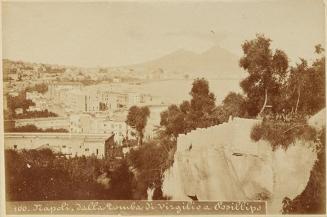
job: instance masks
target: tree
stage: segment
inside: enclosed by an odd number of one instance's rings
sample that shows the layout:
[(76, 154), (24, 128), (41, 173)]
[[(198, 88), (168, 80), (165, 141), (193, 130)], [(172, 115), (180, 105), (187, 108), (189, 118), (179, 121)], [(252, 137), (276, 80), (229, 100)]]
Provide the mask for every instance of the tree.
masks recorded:
[[(310, 114), (314, 114), (319, 111), (323, 108), (325, 107), (325, 61), (324, 50), (323, 48), (319, 49), (315, 52), (318, 54), (322, 54), (321, 58), (316, 59), (312, 65), (312, 67), (313, 73), (309, 75), (311, 76), (309, 78), (311, 82), (309, 83), (310, 85), (309, 89), (311, 93), (308, 97), (308, 103)], [(322, 45), (318, 45), (318, 47), (321, 46)]]
[[(311, 67), (306, 60), (300, 59), (301, 63), (296, 64), (296, 67), (291, 67), (290, 74), (288, 81), (288, 97), (287, 101), (292, 104), (288, 107), (293, 107), (295, 112), (299, 112), (304, 115), (310, 115), (314, 114), (320, 110), (325, 107), (325, 58), (321, 57), (314, 61)], [(322, 54), (324, 50), (317, 44), (316, 49), (317, 54)]]
[(323, 45), (319, 44), (315, 46), (315, 53), (320, 54), (324, 52), (326, 50), (321, 46)]
[[(135, 172), (135, 177), (137, 181), (135, 189), (135, 199), (147, 199), (147, 188), (150, 186), (156, 187), (156, 189), (160, 189), (162, 184), (163, 179), (164, 171), (170, 167), (173, 156), (172, 151), (172, 147), (168, 144), (172, 142), (162, 140), (152, 141), (144, 143), (144, 145), (138, 149), (134, 150), (132, 149), (127, 158), (128, 162), (132, 165)], [(158, 195), (157, 199), (161, 199), (162, 195)]]
[[(249, 111), (254, 115), (261, 114), (264, 110), (270, 97), (270, 105), (278, 104), (277, 100), (274, 101), (274, 97), (279, 95), (281, 87), (285, 80), (287, 74), (288, 64), (288, 59), (286, 55), (283, 51), (278, 49), (273, 52), (270, 47), (271, 40), (262, 35), (258, 34), (255, 39), (249, 41), (245, 41), (242, 45), (244, 56), (241, 58), (239, 63), (242, 68), (247, 71), (249, 75), (243, 80), (240, 84), (247, 97), (250, 102), (249, 108), (253, 111)], [(262, 105), (260, 110), (260, 105)]]
[(32, 124), (27, 124), (29, 125), (26, 125), (18, 127), (7, 127), (9, 128), (5, 131), (8, 132), (57, 132), (68, 133), (68, 130), (63, 128), (48, 128), (42, 129), (44, 128), (39, 128), (36, 126)]
[(27, 101), (26, 96), (26, 91), (23, 91), (19, 93), (18, 96), (13, 96), (15, 97), (9, 96), (8, 97), (8, 106), (9, 110), (11, 110), (14, 115), (16, 113), (14, 112), (16, 108), (22, 108), (24, 113), (25, 113), (27, 109), (31, 106), (35, 106), (35, 104), (32, 100), (28, 99)]
[(131, 106), (133, 107), (130, 107), (127, 117), (126, 123), (130, 126), (137, 131), (138, 135), (138, 144), (141, 145), (142, 145), (144, 134), (144, 130), (146, 126), (148, 117), (150, 116), (150, 111), (148, 107), (147, 106), (141, 107), (135, 106)]
[(161, 120), (160, 125), (164, 127), (166, 134), (176, 140), (178, 134), (185, 133), (197, 128), (203, 128), (211, 126), (216, 124), (220, 122), (215, 113), (215, 98), (214, 94), (210, 92), (209, 87), (208, 81), (203, 78), (201, 79), (198, 78), (194, 80), (190, 94), (192, 97), (190, 101), (185, 101), (178, 106), (174, 105), (169, 106), (167, 110), (161, 113)]
[[(186, 119), (186, 114), (176, 105), (170, 105), (167, 110), (161, 113), (161, 118), (160, 125), (165, 127), (165, 130), (166, 134), (172, 136), (175, 140), (179, 134), (183, 133), (187, 130)], [(186, 105), (186, 104), (187, 103), (183, 104)]]
[(31, 87), (27, 87), (25, 90), (25, 92), (29, 92), (36, 91), (43, 94), (47, 92), (48, 90), (48, 85), (43, 83), (41, 84), (36, 84), (36, 85)]
[(292, 93), (296, 92), (296, 102), (294, 112), (297, 113), (300, 101), (301, 93), (301, 91), (305, 85), (305, 84), (308, 80), (308, 66), (307, 61), (301, 58), (301, 62), (300, 64), (296, 64), (296, 67), (292, 67), (290, 71), (289, 86), (292, 91), (290, 92)]
[(133, 198), (133, 190), (134, 176), (132, 172), (129, 169), (127, 162), (124, 159), (123, 161), (119, 167), (111, 174), (110, 187), (109, 193), (110, 197), (110, 199), (117, 200), (132, 200)]
[(239, 117), (243, 116), (243, 109), (245, 101), (245, 98), (240, 94), (234, 92), (230, 92), (225, 98), (222, 103), (222, 106), (223, 108), (226, 112), (228, 116)]

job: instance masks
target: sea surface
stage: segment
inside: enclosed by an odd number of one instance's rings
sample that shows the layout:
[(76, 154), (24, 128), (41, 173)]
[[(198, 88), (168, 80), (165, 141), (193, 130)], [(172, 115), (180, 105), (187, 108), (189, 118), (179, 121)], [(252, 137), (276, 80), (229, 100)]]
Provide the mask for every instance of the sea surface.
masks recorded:
[[(88, 91), (107, 90), (115, 92), (136, 92), (145, 94), (149, 94), (153, 96), (154, 102), (164, 104), (178, 104), (182, 102), (191, 98), (190, 93), (192, 86), (194, 80), (188, 79), (189, 80), (181, 79), (169, 80), (143, 81), (138, 82), (126, 83), (104, 83), (93, 85), (86, 87)], [(225, 97), (228, 93), (233, 91), (239, 93), (243, 92), (239, 86), (240, 79), (208, 79), (210, 91), (214, 93), (216, 98), (216, 104), (219, 104)]]

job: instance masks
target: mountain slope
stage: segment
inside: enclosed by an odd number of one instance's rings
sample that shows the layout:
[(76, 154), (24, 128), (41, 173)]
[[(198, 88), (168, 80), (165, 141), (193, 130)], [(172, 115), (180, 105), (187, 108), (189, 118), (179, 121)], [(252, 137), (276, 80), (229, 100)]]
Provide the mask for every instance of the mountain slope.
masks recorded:
[(155, 70), (160, 68), (165, 71), (169, 71), (175, 73), (185, 73), (193, 76), (216, 77), (222, 77), (226, 78), (235, 77), (239, 77), (241, 73), (238, 63), (239, 58), (235, 55), (224, 49), (218, 46), (215, 46), (202, 53), (198, 54), (193, 52), (181, 49), (157, 59), (131, 66), (129, 67), (136, 69), (151, 70)]

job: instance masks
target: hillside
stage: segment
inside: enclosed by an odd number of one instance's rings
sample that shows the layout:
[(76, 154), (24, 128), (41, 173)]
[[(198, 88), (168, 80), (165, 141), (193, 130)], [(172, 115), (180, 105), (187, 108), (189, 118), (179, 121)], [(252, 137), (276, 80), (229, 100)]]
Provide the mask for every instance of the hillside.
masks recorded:
[(224, 49), (218, 46), (215, 46), (202, 53), (198, 54), (193, 52), (182, 49), (176, 51), (159, 58), (143, 63), (130, 66), (128, 67), (140, 71), (144, 70), (147, 71), (156, 70), (160, 68), (166, 71), (174, 73), (183, 73), (188, 74), (192, 77), (196, 77), (201, 76), (215, 78), (239, 78), (242, 74), (240, 67), (239, 69), (238, 62), (239, 58), (235, 55)]

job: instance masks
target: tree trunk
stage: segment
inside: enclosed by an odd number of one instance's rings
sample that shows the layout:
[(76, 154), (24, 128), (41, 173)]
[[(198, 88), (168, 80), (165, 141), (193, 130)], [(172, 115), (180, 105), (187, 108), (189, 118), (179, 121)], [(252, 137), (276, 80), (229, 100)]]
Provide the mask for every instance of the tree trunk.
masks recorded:
[(300, 97), (300, 88), (298, 88), (298, 96), (295, 109), (295, 113), (297, 113), (299, 103)]
[(138, 141), (138, 145), (141, 146), (142, 146), (143, 140), (143, 133), (141, 132), (139, 132)]
[(267, 87), (265, 90), (265, 100), (263, 105), (259, 113), (259, 115), (263, 112), (266, 106), (268, 96), (267, 98)]

